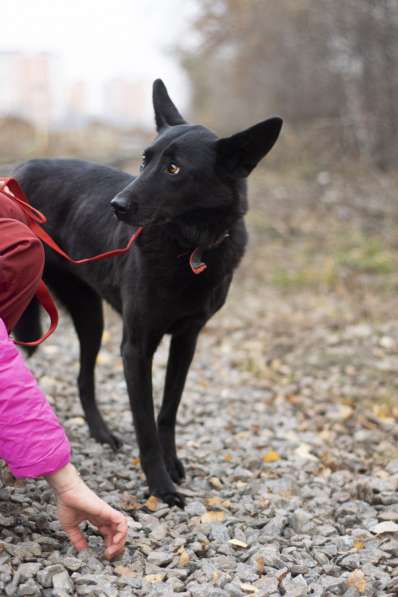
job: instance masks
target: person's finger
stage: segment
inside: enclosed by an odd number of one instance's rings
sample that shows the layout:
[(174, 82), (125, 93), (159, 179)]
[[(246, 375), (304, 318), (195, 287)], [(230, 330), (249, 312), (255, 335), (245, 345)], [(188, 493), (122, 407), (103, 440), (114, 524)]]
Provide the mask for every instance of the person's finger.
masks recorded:
[(117, 512), (118, 516), (114, 516), (114, 523), (112, 529), (112, 533), (113, 535), (111, 544), (105, 551), (105, 556), (107, 559), (111, 559), (123, 551), (127, 536), (128, 524), (127, 518), (119, 513)]
[(77, 525), (76, 527), (66, 528), (64, 529), (70, 541), (77, 551), (82, 551), (88, 547), (88, 543), (81, 530)]
[(117, 544), (125, 541), (127, 534), (127, 522), (125, 526), (123, 522), (122, 523), (119, 528), (115, 529), (112, 542), (113, 544)]
[(127, 531), (128, 522), (127, 524), (127, 517), (120, 512), (110, 507), (103, 513), (102, 524), (106, 525), (117, 531), (124, 529)]
[(117, 518), (116, 515), (113, 520), (113, 527), (115, 534), (114, 539), (114, 543), (120, 541), (121, 537), (126, 537), (128, 528), (128, 522), (127, 517), (121, 514), (122, 513), (116, 513), (118, 514)]
[(124, 542), (120, 545), (114, 545), (106, 548), (106, 549), (104, 553), (105, 557), (107, 560), (111, 560), (115, 557), (123, 553), (124, 549)]
[(113, 532), (111, 528), (107, 525), (102, 525), (97, 527), (99, 531), (103, 536), (104, 537), (106, 546), (110, 546), (112, 544), (113, 540)]

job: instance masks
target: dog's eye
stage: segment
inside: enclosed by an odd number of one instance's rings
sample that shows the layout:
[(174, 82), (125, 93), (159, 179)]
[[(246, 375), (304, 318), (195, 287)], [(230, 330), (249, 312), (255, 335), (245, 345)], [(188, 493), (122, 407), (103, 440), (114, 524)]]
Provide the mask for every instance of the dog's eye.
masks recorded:
[(176, 175), (180, 173), (181, 168), (174, 163), (170, 163), (166, 168), (167, 173), (171, 175)]

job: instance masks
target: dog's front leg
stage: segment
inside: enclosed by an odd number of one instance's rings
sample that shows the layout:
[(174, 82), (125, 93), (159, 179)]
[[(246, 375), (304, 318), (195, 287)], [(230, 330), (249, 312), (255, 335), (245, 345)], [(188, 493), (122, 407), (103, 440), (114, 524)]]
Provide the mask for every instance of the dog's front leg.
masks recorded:
[(152, 347), (148, 348), (148, 343), (132, 339), (125, 336), (122, 346), (122, 352), (124, 368), (128, 391), (139, 448), (141, 464), (147, 479), (150, 493), (157, 496), (170, 505), (184, 506), (184, 498), (177, 492), (164, 463), (156, 426), (152, 393), (152, 366), (153, 354), (160, 339), (156, 342), (151, 342)]
[(166, 379), (163, 400), (158, 419), (158, 431), (164, 459), (168, 471), (175, 482), (181, 483), (185, 476), (184, 466), (177, 456), (175, 440), (175, 429), (177, 412), (183, 391), (187, 375), (195, 351), (196, 343), (200, 328), (193, 328), (188, 332), (173, 336), (171, 341), (166, 375)]

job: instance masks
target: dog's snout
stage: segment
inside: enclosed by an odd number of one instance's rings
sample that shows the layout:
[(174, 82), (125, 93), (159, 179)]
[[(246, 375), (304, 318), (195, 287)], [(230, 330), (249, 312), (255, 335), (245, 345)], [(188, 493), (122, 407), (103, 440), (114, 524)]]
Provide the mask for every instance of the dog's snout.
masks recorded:
[(131, 206), (131, 202), (129, 198), (125, 196), (121, 195), (116, 195), (111, 201), (111, 205), (113, 208), (117, 213), (126, 214), (129, 212)]

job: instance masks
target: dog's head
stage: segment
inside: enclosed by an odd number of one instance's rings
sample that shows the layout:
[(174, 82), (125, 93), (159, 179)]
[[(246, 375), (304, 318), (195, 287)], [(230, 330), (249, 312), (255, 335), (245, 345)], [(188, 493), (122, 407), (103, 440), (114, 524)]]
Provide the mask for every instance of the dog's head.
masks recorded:
[(208, 129), (202, 126), (188, 124), (183, 118), (170, 98), (163, 82), (158, 79), (153, 84), (153, 102), (158, 136), (150, 146), (144, 151), (140, 174), (126, 187), (112, 199), (111, 204), (118, 218), (132, 225), (145, 225), (151, 222), (171, 222), (179, 218), (189, 217), (190, 213), (204, 212), (211, 219), (212, 214), (239, 210), (238, 202), (241, 196), (242, 182), (259, 162), (271, 149), (279, 136), (282, 124), (281, 118), (277, 117), (270, 118), (230, 137), (220, 139)]

